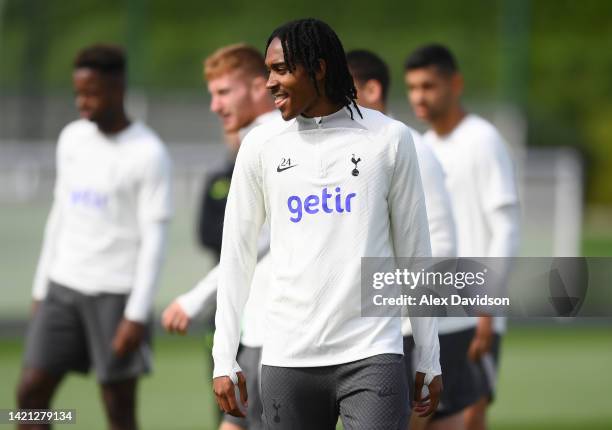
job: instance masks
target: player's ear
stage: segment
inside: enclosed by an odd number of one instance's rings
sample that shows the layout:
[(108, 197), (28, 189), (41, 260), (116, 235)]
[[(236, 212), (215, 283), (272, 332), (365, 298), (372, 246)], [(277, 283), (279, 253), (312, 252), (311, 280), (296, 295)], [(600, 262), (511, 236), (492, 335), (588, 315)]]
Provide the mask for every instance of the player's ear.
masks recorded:
[(266, 87), (267, 81), (266, 77), (260, 76), (256, 76), (258, 77), (253, 78), (251, 82), (251, 93), (253, 98), (257, 99), (263, 96), (268, 96), (269, 92)]
[(315, 77), (317, 81), (323, 81), (326, 75), (326, 64), (325, 60), (321, 59), (319, 59), (319, 66), (317, 72), (315, 73)]
[(464, 87), (464, 81), (463, 76), (459, 73), (454, 73), (451, 78), (451, 86), (453, 94), (457, 97), (459, 97), (462, 95)]
[(122, 74), (117, 76), (109, 76), (105, 77), (103, 82), (114, 104), (118, 105), (122, 105), (124, 103), (125, 87), (125, 78)]
[(379, 103), (382, 99), (382, 86), (380, 82), (374, 79), (369, 79), (364, 86), (363, 91), (366, 101), (372, 104)]

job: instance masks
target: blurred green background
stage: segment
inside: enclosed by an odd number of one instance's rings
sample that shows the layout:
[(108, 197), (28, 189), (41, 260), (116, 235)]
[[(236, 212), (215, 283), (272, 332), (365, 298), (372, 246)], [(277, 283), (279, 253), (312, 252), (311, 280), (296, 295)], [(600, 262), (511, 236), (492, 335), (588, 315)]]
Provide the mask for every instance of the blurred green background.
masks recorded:
[[(467, 99), (485, 103), (513, 103), (526, 114), (529, 145), (567, 145), (580, 148), (587, 162), (588, 201), (596, 203), (612, 203), (612, 78), (612, 24), (612, 2), (605, 0), (489, 0), (375, 1), (363, 0), (341, 1), (317, 0), (291, 2), (228, 0), (222, 2), (147, 0), (80, 0), (76, 2), (37, 0), (0, 0), (0, 90), (5, 94), (54, 94), (70, 92), (70, 66), (75, 52), (86, 44), (102, 41), (119, 43), (127, 46), (130, 56), (130, 75), (133, 88), (139, 88), (150, 94), (180, 94), (183, 99), (202, 96), (201, 60), (221, 45), (243, 41), (262, 48), (272, 29), (289, 19), (312, 16), (327, 20), (338, 33), (346, 49), (367, 48), (379, 53), (391, 66), (394, 84), (391, 93), (392, 99), (403, 99), (402, 64), (408, 53), (420, 44), (435, 41), (447, 44), (457, 55), (466, 78)], [(33, 123), (21, 133), (31, 137), (56, 137), (59, 128), (50, 136), (41, 136)]]
[[(390, 65), (392, 72), (391, 104), (397, 117), (422, 129), (408, 111), (402, 80), (402, 63), (409, 52), (420, 44), (434, 41), (447, 44), (455, 52), (466, 79), (466, 104), (477, 112), (512, 107), (524, 122), (527, 147), (573, 147), (582, 163), (584, 176), (569, 177), (585, 192), (579, 223), (578, 253), (588, 256), (612, 256), (612, 3), (607, 0), (544, 0), (346, 1), (314, 0), (307, 2), (238, 1), (90, 0), (0, 0), (0, 315), (0, 409), (14, 407), (14, 386), (18, 376), (32, 280), (50, 201), (53, 158), (52, 145), (62, 126), (75, 117), (72, 100), (71, 65), (75, 53), (86, 44), (103, 41), (123, 44), (128, 50), (134, 111), (146, 118), (169, 144), (182, 178), (177, 183), (177, 214), (171, 229), (168, 257), (156, 303), (157, 313), (177, 295), (192, 286), (213, 264), (211, 256), (196, 247), (194, 233), (199, 186), (206, 171), (224, 158), (218, 124), (208, 112), (208, 98), (201, 77), (201, 60), (221, 45), (243, 41), (262, 48), (273, 28), (292, 18), (312, 16), (326, 20), (338, 33), (346, 49), (367, 48), (379, 53)], [(504, 342), (498, 398), (491, 412), (492, 429), (610, 429), (612, 421), (609, 388), (612, 384), (612, 327), (608, 321), (514, 321)], [(187, 337), (157, 336), (155, 373), (140, 384), (140, 417), (143, 429), (213, 429), (215, 412), (207, 376), (205, 328)], [(78, 424), (67, 428), (92, 429), (106, 428), (94, 379), (74, 376), (61, 387), (54, 408), (77, 408)], [(527, 205), (526, 216), (541, 211), (542, 227), (553, 223), (548, 201), (541, 198), (543, 207)], [(523, 239), (529, 245), (522, 255), (545, 255), (532, 249), (541, 239), (536, 235)], [(557, 193), (557, 201), (569, 198), (553, 186), (542, 193)]]

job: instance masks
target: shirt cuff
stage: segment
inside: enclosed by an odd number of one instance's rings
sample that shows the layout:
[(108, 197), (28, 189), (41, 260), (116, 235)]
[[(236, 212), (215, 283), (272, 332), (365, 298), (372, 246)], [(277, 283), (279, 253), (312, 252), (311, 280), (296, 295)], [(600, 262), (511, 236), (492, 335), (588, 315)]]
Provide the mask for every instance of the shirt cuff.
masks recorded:
[(415, 348), (417, 361), (416, 371), (426, 374), (424, 382), (426, 386), (430, 384), (434, 377), (442, 374), (439, 358), (439, 344), (432, 345), (418, 346)]
[(125, 319), (136, 322), (142, 323), (146, 323), (149, 319), (150, 314), (149, 310), (141, 306), (136, 305), (132, 302), (128, 301), (124, 314)]
[(231, 378), (234, 383), (237, 383), (237, 378), (236, 373), (243, 371), (235, 360), (231, 366), (227, 365), (219, 365), (215, 363), (213, 374), (213, 378), (221, 377), (222, 376), (227, 376)]
[(176, 300), (186, 314), (189, 318), (193, 319), (199, 314), (200, 310), (199, 303), (193, 300), (193, 299), (188, 292), (179, 296)]

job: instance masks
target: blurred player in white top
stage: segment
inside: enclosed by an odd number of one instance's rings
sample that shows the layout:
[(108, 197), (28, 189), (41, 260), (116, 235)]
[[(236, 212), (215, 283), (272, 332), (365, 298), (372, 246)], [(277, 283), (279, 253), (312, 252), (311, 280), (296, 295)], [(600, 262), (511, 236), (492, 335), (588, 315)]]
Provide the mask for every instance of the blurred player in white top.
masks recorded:
[(18, 391), (19, 408), (48, 408), (55, 390), (68, 371), (85, 372), (93, 366), (100, 384), (110, 428), (136, 429), (135, 398), (137, 378), (151, 368), (150, 329), (151, 310), (163, 256), (167, 225), (172, 213), (170, 160), (165, 147), (155, 133), (142, 123), (130, 121), (124, 112), (125, 60), (121, 48), (98, 44), (81, 51), (75, 60), (73, 76), (77, 107), (82, 118), (67, 125), (61, 133), (57, 147), (57, 175), (53, 205), (47, 223), (42, 250), (34, 282), (33, 295), (35, 302), (33, 317), (28, 333), (23, 371)]
[[(419, 133), (415, 129), (408, 127), (412, 135), (417, 153), (426, 203), (432, 251), (432, 257), (454, 257), (456, 253), (456, 245), (455, 230), (450, 199), (444, 182), (445, 178), (442, 167), (430, 147), (424, 144)], [(347, 53), (347, 62), (357, 90), (357, 102), (361, 106), (377, 110), (387, 115), (387, 96), (390, 85), (390, 77), (387, 64), (374, 53), (366, 50), (354, 50)]]
[[(519, 241), (519, 205), (514, 172), (508, 148), (500, 135), (493, 125), (476, 115), (467, 113), (461, 105), (463, 80), (453, 55), (446, 47), (439, 45), (428, 45), (415, 50), (405, 61), (405, 81), (409, 94), (409, 101), (417, 117), (430, 125), (431, 129), (423, 137), (424, 142), (431, 146), (444, 168), (456, 223), (458, 257), (511, 257), (516, 255)], [(470, 430), (486, 429), (486, 409), (494, 394), (496, 366), (499, 350), (499, 337), (505, 328), (503, 319), (494, 319), (489, 316), (480, 316), (478, 322), (476, 332), (469, 349), (469, 357), (480, 365), (483, 383), (487, 388), (486, 395), (464, 413), (466, 427)]]
[[(462, 412), (465, 408), (478, 400), (482, 391), (479, 387), (478, 380), (473, 377), (476, 372), (476, 365), (468, 359), (467, 354), (470, 341), (475, 334), (476, 318), (459, 318), (439, 317), (438, 322), (441, 354), (440, 360), (445, 386), (438, 409), (432, 417), (420, 418), (416, 413), (411, 416), (410, 429), (415, 430), (422, 428), (452, 430), (460, 430), (464, 428)], [(456, 253), (456, 242), (454, 221), (449, 194), (445, 185), (445, 176), (441, 165), (430, 147), (421, 141), (421, 137), (416, 130), (411, 129), (415, 142), (425, 197), (433, 257), (454, 257)], [(387, 106), (387, 95), (390, 84), (390, 74), (384, 61), (374, 53), (364, 50), (356, 50), (347, 53), (347, 60), (358, 91), (358, 101), (360, 105), (386, 112)], [(404, 351), (410, 390), (414, 390), (412, 360), (414, 342), (409, 318), (404, 318), (402, 325), (402, 332), (404, 336)], [(413, 399), (417, 394), (410, 391)]]
[[(220, 117), (226, 137), (226, 141), (234, 159), (242, 138), (253, 128), (280, 116), (266, 87), (267, 73), (263, 56), (256, 48), (241, 43), (220, 48), (206, 59), (204, 65), (204, 72), (211, 98), (210, 109)], [(240, 351), (237, 360), (242, 369), (248, 369), (250, 376), (248, 390), (250, 394), (247, 418), (237, 417), (225, 414), (220, 430), (246, 429), (255, 430), (263, 428), (261, 420), (262, 406), (259, 397), (259, 374), (262, 340), (262, 324), (265, 302), (265, 291), (270, 280), (269, 271), (269, 233), (267, 229), (260, 234), (259, 252), (261, 259), (256, 269), (242, 322), (243, 328)], [(194, 318), (213, 313), (215, 308), (218, 282), (218, 267), (214, 267), (193, 289), (177, 298), (163, 313), (162, 324), (170, 332), (185, 333)]]

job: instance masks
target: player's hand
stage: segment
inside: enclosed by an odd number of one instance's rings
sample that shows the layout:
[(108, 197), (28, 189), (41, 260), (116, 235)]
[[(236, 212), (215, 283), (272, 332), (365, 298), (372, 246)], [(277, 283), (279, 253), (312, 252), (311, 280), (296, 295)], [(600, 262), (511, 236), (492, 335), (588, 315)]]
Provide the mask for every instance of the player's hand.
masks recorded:
[(422, 394), (425, 378), (425, 374), (421, 372), (416, 372), (414, 392), (413, 411), (420, 417), (425, 417), (429, 416), (435, 412), (438, 406), (441, 394), (443, 390), (443, 384), (441, 374), (434, 377), (428, 386), (429, 393), (423, 398)]
[(190, 318), (178, 302), (174, 301), (165, 309), (162, 315), (162, 325), (166, 331), (173, 333), (186, 334), (190, 324)]
[[(246, 417), (236, 400), (235, 387), (229, 376), (221, 376), (213, 379), (213, 391), (220, 409), (226, 413), (238, 417)], [(242, 371), (237, 373), (238, 382), (237, 386), (240, 394), (240, 401), (245, 409), (247, 406), (248, 395), (246, 385), (246, 379)]]
[(145, 333), (145, 328), (144, 324), (128, 320), (123, 318), (119, 324), (114, 337), (112, 344), (113, 351), (117, 356), (122, 357), (128, 353), (133, 351), (140, 345)]
[(493, 339), (494, 332), (493, 331), (493, 320), (491, 316), (482, 316), (479, 317), (475, 335), (470, 344), (468, 351), (468, 356), (471, 361), (479, 361), (486, 353), (490, 351)]

